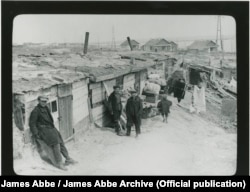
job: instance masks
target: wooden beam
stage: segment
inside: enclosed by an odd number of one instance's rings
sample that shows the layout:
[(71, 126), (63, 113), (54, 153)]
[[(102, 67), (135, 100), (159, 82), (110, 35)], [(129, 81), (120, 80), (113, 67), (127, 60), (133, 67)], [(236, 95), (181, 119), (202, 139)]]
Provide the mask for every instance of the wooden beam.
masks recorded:
[(94, 103), (92, 104), (97, 103), (104, 100), (105, 98), (104, 92), (100, 94), (93, 94), (92, 97), (92, 103)]
[(89, 88), (92, 89), (101, 88), (102, 86), (101, 82), (97, 82), (99, 83), (90, 83)]
[(90, 98), (87, 99), (88, 104), (88, 108), (89, 112), (90, 123), (93, 123), (94, 121), (92, 111), (90, 100)]
[(105, 113), (107, 109), (106, 108), (104, 105), (100, 105), (100, 106), (93, 108), (92, 111), (93, 118), (96, 119), (96, 117), (97, 117), (104, 113), (104, 111)]

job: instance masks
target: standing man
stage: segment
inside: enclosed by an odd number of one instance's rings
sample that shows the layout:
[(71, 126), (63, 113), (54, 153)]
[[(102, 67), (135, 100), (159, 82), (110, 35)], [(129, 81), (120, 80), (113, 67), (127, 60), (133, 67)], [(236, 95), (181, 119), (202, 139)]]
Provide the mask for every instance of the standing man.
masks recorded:
[(58, 168), (63, 170), (67, 170), (62, 161), (62, 159), (61, 152), (64, 157), (65, 157), (66, 161), (65, 160), (65, 165), (78, 163), (71, 158), (70, 158), (67, 150), (65, 146), (62, 138), (60, 133), (55, 127), (53, 122), (53, 118), (48, 107), (47, 106), (48, 97), (46, 96), (39, 96), (38, 99), (39, 104), (35, 107), (31, 113), (30, 119), (29, 122), (30, 129), (35, 139), (39, 139), (44, 141), (53, 151), (57, 165), (54, 166), (58, 167)]
[(132, 125), (135, 124), (136, 132), (136, 136), (137, 138), (139, 133), (140, 135), (141, 131), (140, 129), (141, 121), (141, 117), (143, 110), (142, 101), (138, 95), (137, 97), (137, 93), (135, 90), (131, 90), (131, 96), (128, 100), (126, 106), (127, 124), (127, 136), (130, 136), (131, 128)]
[(120, 135), (120, 125), (119, 123), (122, 112), (122, 104), (121, 100), (120, 87), (118, 86), (114, 86), (113, 88), (114, 90), (110, 95), (108, 99), (110, 110), (110, 112), (113, 117), (113, 121), (115, 129), (115, 132), (118, 134), (116, 135)]
[(186, 86), (185, 79), (179, 79), (175, 82), (174, 87), (174, 97), (176, 97), (178, 102), (179, 104), (181, 100), (184, 99), (186, 88)]

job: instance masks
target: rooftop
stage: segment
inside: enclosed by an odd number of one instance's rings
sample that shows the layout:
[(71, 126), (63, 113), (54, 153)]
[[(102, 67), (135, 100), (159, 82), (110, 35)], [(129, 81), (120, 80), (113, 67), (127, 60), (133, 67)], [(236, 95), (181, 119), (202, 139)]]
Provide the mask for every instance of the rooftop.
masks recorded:
[(187, 47), (190, 49), (201, 49), (214, 47), (218, 47), (218, 46), (215, 42), (208, 40), (204, 41), (195, 41), (189, 46)]

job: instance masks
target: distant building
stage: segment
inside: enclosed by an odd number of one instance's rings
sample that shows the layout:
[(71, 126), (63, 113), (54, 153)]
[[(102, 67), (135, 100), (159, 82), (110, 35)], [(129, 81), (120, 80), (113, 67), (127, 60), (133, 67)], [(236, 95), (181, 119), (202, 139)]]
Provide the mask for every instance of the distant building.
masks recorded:
[[(138, 50), (139, 48), (139, 43), (138, 42), (134, 40), (130, 40), (133, 50)], [(125, 41), (120, 45), (122, 49), (123, 48), (126, 49), (130, 49), (130, 47), (128, 41), (127, 40)]]
[(218, 45), (214, 42), (210, 40), (207, 40), (203, 41), (194, 41), (189, 47), (188, 45), (188, 50), (195, 51), (201, 51), (211, 53), (209, 52), (214, 52), (218, 51)]
[(172, 46), (172, 51), (177, 51), (178, 45), (174, 42), (172, 41), (170, 42)]
[(152, 51), (156, 52), (163, 51), (177, 51), (177, 44), (172, 41), (168, 41), (162, 38), (163, 39), (152, 39), (147, 42), (147, 43), (142, 46), (142, 49), (146, 51)]

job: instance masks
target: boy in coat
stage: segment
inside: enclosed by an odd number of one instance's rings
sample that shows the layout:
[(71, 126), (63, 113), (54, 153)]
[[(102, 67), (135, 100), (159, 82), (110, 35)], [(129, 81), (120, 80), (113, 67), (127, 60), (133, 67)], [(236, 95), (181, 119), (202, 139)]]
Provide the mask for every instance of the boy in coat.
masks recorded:
[(161, 100), (158, 104), (157, 107), (159, 110), (163, 118), (163, 122), (166, 122), (167, 124), (167, 119), (168, 115), (170, 112), (170, 107), (172, 104), (172, 102), (167, 99), (167, 95), (166, 94), (164, 95), (163, 96)]
[(131, 96), (128, 100), (126, 106), (127, 125), (127, 136), (130, 136), (131, 128), (132, 125), (135, 124), (136, 132), (136, 138), (141, 132), (140, 128), (141, 122), (141, 117), (143, 109), (142, 102), (142, 101), (138, 95), (137, 97), (137, 93), (135, 90), (131, 90)]

